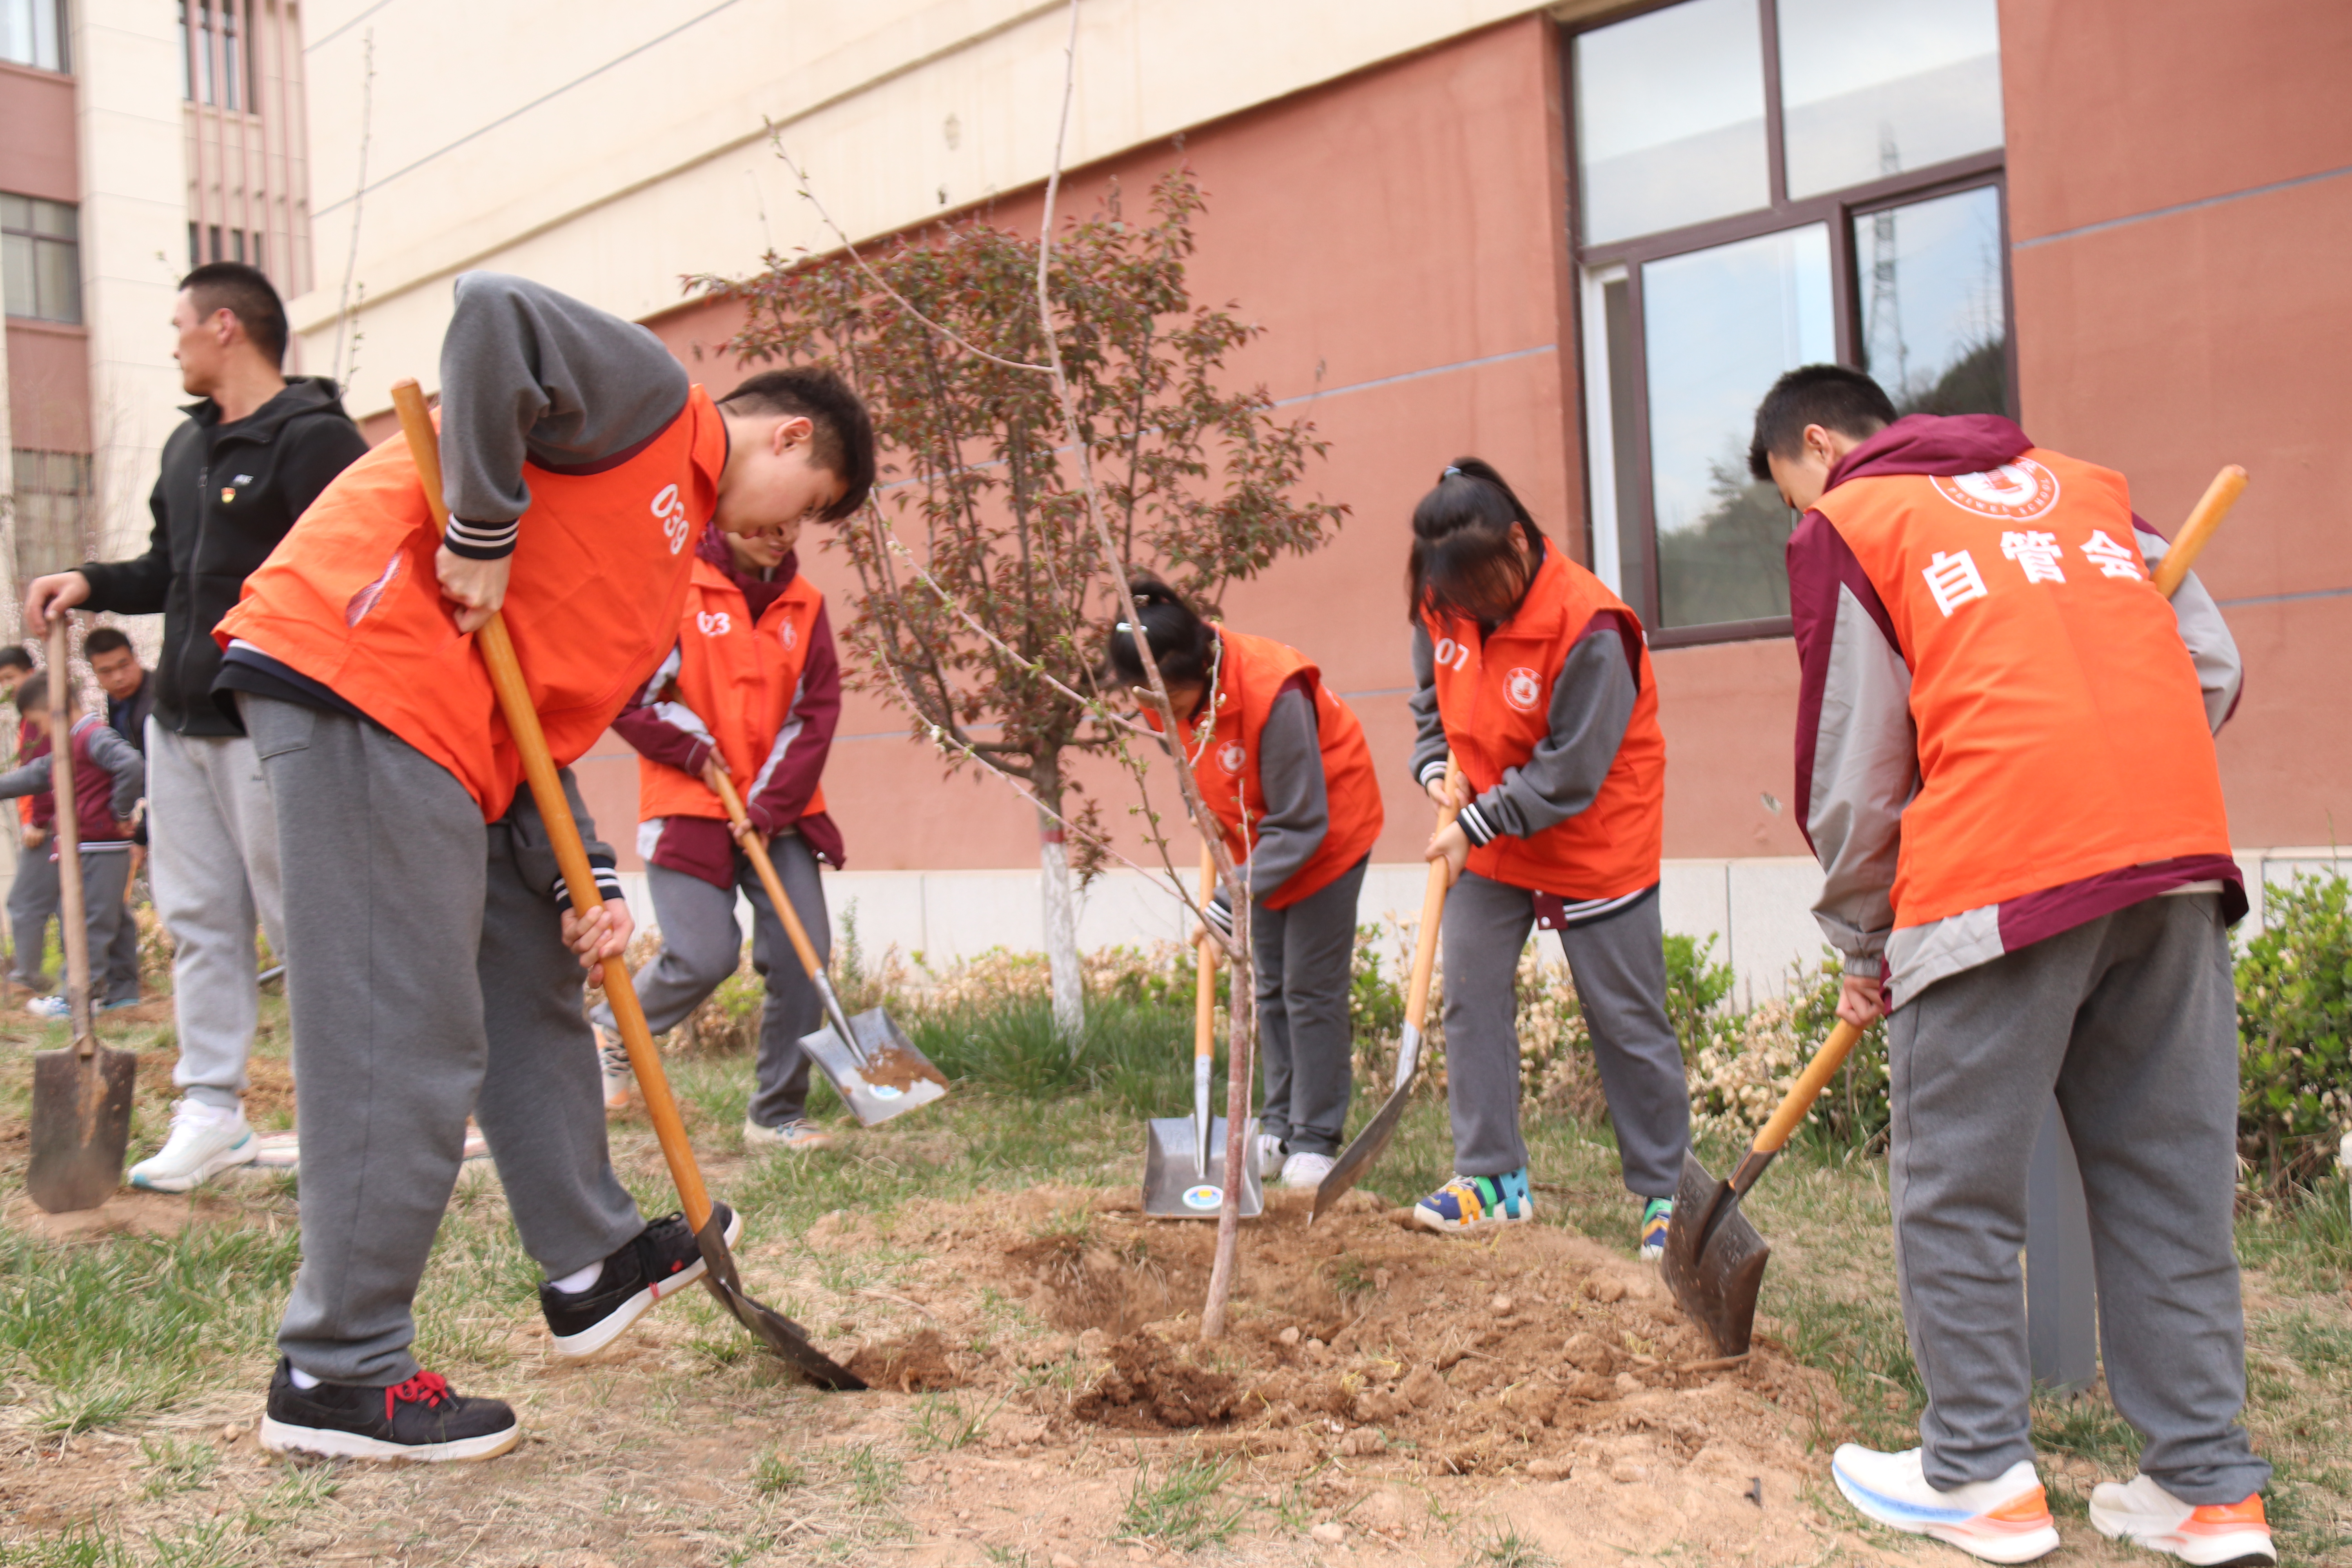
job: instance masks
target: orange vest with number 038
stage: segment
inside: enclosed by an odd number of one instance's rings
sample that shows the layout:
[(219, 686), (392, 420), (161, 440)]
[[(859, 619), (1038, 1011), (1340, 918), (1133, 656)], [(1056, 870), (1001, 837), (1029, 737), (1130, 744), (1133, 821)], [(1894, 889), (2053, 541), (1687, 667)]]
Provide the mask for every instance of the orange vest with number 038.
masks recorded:
[[(404, 440), (395, 434), (338, 475), (245, 584), (241, 600), (214, 631), (219, 643), (240, 639), (336, 693), (454, 774), (476, 799), (487, 822), (505, 815), (524, 773), (472, 636), (460, 636), (437, 584), (434, 557), (440, 542)], [(553, 757), (560, 767), (585, 753), (674, 646), (696, 541), (713, 513), (728, 445), (720, 416), (699, 384), (677, 417), (634, 453), (589, 473), (525, 466), (531, 503), (521, 518), (502, 613)]]
[[(678, 628), (679, 668), (664, 700), (677, 701), (700, 720), (725, 762), (740, 795), (747, 804), (757, 796), (777, 755), (824, 597), (804, 574), (796, 575), (753, 624), (742, 591), (712, 563), (697, 558)], [(724, 805), (699, 777), (640, 757), (640, 821), (679, 816), (725, 820)], [(811, 815), (825, 810), (821, 788), (806, 808)]]
[(2229, 855), (2231, 845), (2215, 752), (2198, 677), (2170, 606), (2144, 573), (2124, 476), (2037, 447), (1993, 471), (1952, 477), (1883, 476), (1848, 479), (1816, 503), (1852, 551), (1889, 613), (1910, 677), (1921, 786), (1904, 812), (1893, 900), (1897, 927), (1916, 926), (2110, 870), (2190, 855)]
[[(1321, 682), (1318, 667), (1297, 650), (1272, 639), (1213, 628), (1222, 642), (1213, 732), (1204, 742), (1194, 725), (1184, 725), (1179, 738), (1192, 769), (1206, 803), (1223, 825), (1228, 851), (1237, 862), (1247, 859), (1265, 811), (1259, 769), (1261, 736), (1276, 698), (1294, 677), (1304, 677), (1314, 709), (1326, 787), (1329, 827), (1317, 852), (1262, 901), (1269, 909), (1288, 908), (1328, 886), (1369, 852), (1383, 826), (1384, 814), (1372, 759), (1360, 722), (1352, 711)], [(1145, 718), (1156, 726), (1156, 716), (1146, 710)]]
[[(1446, 738), (1474, 797), (1496, 785), (1507, 770), (1525, 763), (1549, 734), (1552, 689), (1568, 655), (1597, 612), (1613, 609), (1638, 628), (1638, 617), (1590, 572), (1549, 548), (1517, 612), (1482, 640), (1475, 624), (1423, 617), (1433, 645), (1436, 696)], [(1578, 899), (1612, 898), (1644, 889), (1659, 880), (1662, 854), (1664, 745), (1658, 720), (1656, 689), (1644, 641), (1638, 649), (1636, 701), (1617, 752), (1597, 796), (1584, 812), (1523, 839), (1504, 835), (1470, 850), (1466, 868), (1490, 879), (1528, 889)]]

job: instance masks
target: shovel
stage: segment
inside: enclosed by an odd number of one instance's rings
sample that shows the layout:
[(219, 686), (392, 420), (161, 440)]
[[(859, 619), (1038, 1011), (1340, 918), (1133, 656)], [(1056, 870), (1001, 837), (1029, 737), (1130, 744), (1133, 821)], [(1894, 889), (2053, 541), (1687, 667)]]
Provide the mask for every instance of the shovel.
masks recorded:
[(941, 1098), (948, 1090), (944, 1076), (879, 1007), (846, 1019), (814, 945), (781, 883), (762, 837), (753, 828), (730, 779), (714, 770), (713, 779), (738, 841), (749, 856), (801, 962), (822, 997), (828, 1025), (801, 1038), (801, 1047), (825, 1074), (863, 1126), (873, 1126)]
[(56, 800), (55, 836), (59, 868), (59, 907), (72, 1040), (68, 1048), (35, 1053), (26, 1187), (34, 1204), (47, 1213), (95, 1209), (118, 1188), (128, 1142), (136, 1055), (100, 1045), (94, 1033), (89, 990), (89, 963), (78, 832), (70, 732), (67, 616), (52, 613), (49, 634), (52, 796)]
[[(747, 1296), (703, 1181), (624, 957), (603, 960), (604, 987), (687, 1217), (706, 1264), (705, 1286), (744, 1326), (814, 1385), (837, 1390), (861, 1390), (864, 1381), (815, 1349), (801, 1325)], [(494, 613), (476, 636), (573, 904), (584, 917), (604, 903), (503, 619)], [(392, 396), (436, 526), (446, 529), (436, 433), (416, 382), (405, 377), (393, 385)]]
[[(1380, 1110), (1348, 1146), (1318, 1185), (1309, 1215), (1309, 1224), (1336, 1205), (1386, 1149), (1404, 1111), (1418, 1066), (1423, 1021), (1433, 976), (1443, 910), (1451, 879), (1448, 863), (1442, 858), (1430, 863), (1413, 963), (1409, 981), (1404, 1022), (1391, 1095)], [(1450, 801), (1462, 778), (1459, 767), (1449, 755), (1445, 778)], [(1439, 811), (1438, 830), (1453, 825), (1459, 809), (1450, 805)]]
[[(1862, 1031), (1841, 1020), (1756, 1140), (1728, 1182), (1717, 1182), (1687, 1152), (1661, 1264), (1663, 1276), (1686, 1313), (1706, 1331), (1721, 1356), (1744, 1355), (1751, 1346), (1754, 1312), (1770, 1247), (1741, 1211), (1742, 1201), (1809, 1111), (1820, 1090), (1842, 1066)], [(2219, 472), (2174, 541), (2152, 582), (2169, 598), (2247, 484), (2245, 469), (2231, 464)]]
[[(1213, 1173), (1223, 1165), (1228, 1121), (1211, 1116), (1211, 1082), (1213, 1078), (1215, 948), (1205, 940), (1199, 944), (1196, 980), (1193, 1111), (1191, 1117), (1153, 1119), (1149, 1121), (1144, 1183), (1144, 1213), (1154, 1217), (1218, 1218), (1225, 1194)], [(1254, 1151), (1259, 1124), (1252, 1118), (1244, 1131), (1243, 1186), (1237, 1209), (1241, 1217), (1255, 1217), (1263, 1212), (1263, 1186)], [(1204, 908), (1215, 890), (1214, 855), (1204, 841), (1202, 855), (1201, 900)]]

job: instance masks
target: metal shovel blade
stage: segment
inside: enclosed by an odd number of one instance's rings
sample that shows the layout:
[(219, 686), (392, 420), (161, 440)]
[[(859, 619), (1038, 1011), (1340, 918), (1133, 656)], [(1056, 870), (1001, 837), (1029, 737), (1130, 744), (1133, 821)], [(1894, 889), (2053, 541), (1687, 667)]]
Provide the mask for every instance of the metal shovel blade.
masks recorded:
[(922, 1054), (879, 1007), (857, 1015), (847, 1021), (856, 1039), (845, 1042), (832, 1025), (802, 1037), (801, 1044), (863, 1125), (873, 1126), (938, 1100), (948, 1092), (945, 1076)]
[(861, 1379), (818, 1351), (799, 1324), (744, 1294), (718, 1212), (715, 1208), (695, 1237), (707, 1267), (704, 1281), (713, 1296), (748, 1329), (815, 1385), (835, 1391), (859, 1391), (868, 1387)]
[(1755, 1310), (1771, 1247), (1746, 1217), (1729, 1183), (1713, 1179), (1693, 1154), (1686, 1154), (1661, 1262), (1662, 1276), (1685, 1313), (1707, 1333), (1719, 1356), (1738, 1356), (1750, 1349)]
[(98, 1045), (87, 1058), (72, 1047), (35, 1053), (26, 1189), (34, 1203), (45, 1212), (60, 1213), (95, 1208), (120, 1187), (127, 1145), (137, 1058), (133, 1053)]
[[(1227, 1120), (1220, 1116), (1211, 1121), (1208, 1171), (1199, 1169), (1196, 1120), (1189, 1116), (1149, 1121), (1144, 1187), (1144, 1211), (1149, 1216), (1217, 1219), (1223, 1205)], [(1244, 1182), (1238, 1214), (1244, 1218), (1259, 1216), (1264, 1207), (1263, 1187), (1254, 1155), (1259, 1123), (1253, 1118), (1244, 1127)]]
[(1420, 1032), (1407, 1024), (1402, 1040), (1392, 1091), (1374, 1118), (1359, 1131), (1318, 1185), (1307, 1220), (1310, 1225), (1338, 1204), (1388, 1147), (1407, 1105), (1417, 1067), (1420, 1044)]

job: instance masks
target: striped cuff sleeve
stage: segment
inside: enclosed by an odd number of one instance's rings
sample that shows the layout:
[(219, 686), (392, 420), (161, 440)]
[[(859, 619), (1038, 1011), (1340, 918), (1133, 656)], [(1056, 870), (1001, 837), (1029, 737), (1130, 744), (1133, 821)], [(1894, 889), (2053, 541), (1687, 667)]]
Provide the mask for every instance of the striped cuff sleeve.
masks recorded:
[(1447, 764), (1444, 757), (1441, 756), (1423, 765), (1419, 775), (1419, 782), (1425, 786), (1439, 782), (1445, 776)]
[(1462, 808), (1457, 820), (1473, 847), (1484, 847), (1497, 836), (1497, 831), (1484, 816), (1477, 803), (1474, 801)]
[(1233, 912), (1224, 896), (1222, 891), (1213, 896), (1203, 908), (1211, 924), (1222, 934), (1230, 936), (1234, 929)]
[[(597, 863), (593, 867), (600, 895), (606, 901), (624, 900), (625, 892), (618, 872), (613, 866)], [(552, 886), (552, 893), (559, 910), (572, 909), (572, 900), (568, 886), (560, 876)]]
[(453, 513), (445, 531), (444, 543), (454, 553), (466, 558), (488, 560), (506, 557), (513, 552), (519, 535), (519, 520), (498, 523), (474, 523), (459, 520)]

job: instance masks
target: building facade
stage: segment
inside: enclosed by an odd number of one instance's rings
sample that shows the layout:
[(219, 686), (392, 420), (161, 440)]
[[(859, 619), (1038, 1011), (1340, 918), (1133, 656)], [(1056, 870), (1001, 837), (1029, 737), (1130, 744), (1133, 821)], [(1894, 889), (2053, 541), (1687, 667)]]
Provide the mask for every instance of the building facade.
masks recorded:
[[(1410, 679), (1402, 578), (1410, 508), (1452, 458), (1475, 452), (1512, 478), (1550, 534), (1620, 589), (1649, 626), (1668, 746), (1668, 923), (1721, 936), (1753, 983), (1820, 948), (1805, 911), (1816, 882), (1790, 799), (1796, 680), (1780, 551), (1792, 519), (1744, 472), (1748, 411), (1781, 369), (1825, 358), (1870, 368), (1906, 408), (2011, 413), (2042, 443), (2125, 471), (2139, 512), (2168, 531), (2223, 462), (2244, 463), (2254, 485), (2201, 567), (2247, 655), (2247, 695), (2220, 745), (2235, 836), (2250, 863), (2298, 861), (2335, 840), (2352, 742), (2325, 676), (2352, 647), (2352, 533), (2343, 526), (2352, 276), (2334, 260), (2352, 227), (2352, 8), (2244, 0), (2225, 29), (2184, 0), (1717, 0), (1564, 5), (1087, 0), (1079, 11), (1065, 211), (1186, 162), (1210, 197), (1191, 283), (1266, 329), (1232, 364), (1331, 443), (1308, 486), (1352, 509), (1335, 542), (1230, 595), (1234, 623), (1307, 649), (1360, 714), (1386, 772), (1389, 816), (1364, 913), (1411, 908), (1427, 814), (1403, 769)], [(682, 276), (750, 272), (764, 253), (877, 240), (968, 215), (1032, 228), (1054, 149), (1069, 8), (1013, 0), (727, 5), (669, 16), (601, 0), (563, 7), (321, 0), (309, 7), (312, 215), (324, 276), (293, 302), (307, 363), (350, 370), (355, 414), (381, 414), (394, 375), (431, 377), (454, 275), (477, 266), (526, 272), (651, 325), (714, 387), (732, 382), (727, 310), (681, 296)], [(1036, 939), (1035, 826), (1027, 807), (992, 781), (942, 777), (897, 711), (854, 696), (827, 784), (852, 858), (834, 901), (857, 900), (863, 934), (942, 954)], [(1115, 879), (1090, 896), (1087, 940), (1175, 930), (1172, 908)], [(609, 837), (634, 814), (633, 769), (611, 742), (584, 771)], [(821, 585), (841, 568), (820, 547), (803, 556)]]

